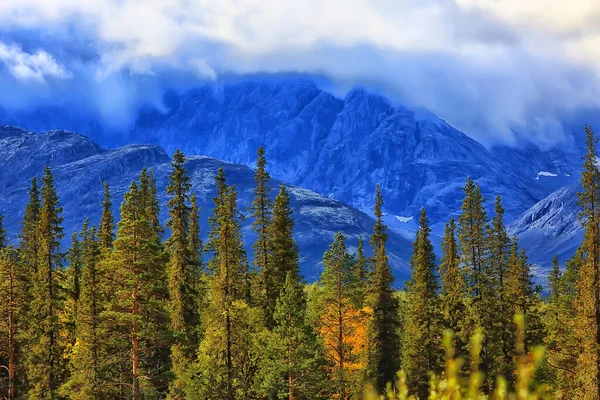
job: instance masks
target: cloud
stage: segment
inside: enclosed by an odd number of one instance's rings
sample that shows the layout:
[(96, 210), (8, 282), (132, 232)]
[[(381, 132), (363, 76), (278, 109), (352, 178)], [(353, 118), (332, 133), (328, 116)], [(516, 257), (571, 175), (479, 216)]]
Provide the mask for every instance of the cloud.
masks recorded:
[[(562, 115), (578, 109), (600, 107), (600, 30), (595, 23), (600, 14), (600, 3), (596, 0), (501, 0), (315, 0), (274, 2), (267, 0), (3, 0), (0, 4), (0, 37), (8, 40), (0, 50), (0, 56), (15, 77), (47, 81), (46, 77), (71, 77), (72, 87), (62, 82), (52, 83), (54, 91), (66, 95), (74, 88), (94, 95), (82, 97), (109, 119), (115, 115), (124, 123), (140, 103), (158, 103), (162, 88), (218, 80), (229, 74), (294, 72), (324, 75), (334, 82), (339, 92), (354, 85), (373, 87), (399, 101), (429, 109), (454, 125), (487, 144), (517, 142), (522, 136), (545, 145), (567, 139), (561, 120)], [(13, 42), (21, 44), (21, 48), (5, 44)]]
[(25, 52), (17, 44), (8, 44), (0, 42), (0, 61), (6, 65), (13, 76), (21, 80), (32, 80), (44, 82), (46, 77), (65, 78), (69, 77), (69, 73), (49, 54), (43, 50), (39, 50), (32, 54)]

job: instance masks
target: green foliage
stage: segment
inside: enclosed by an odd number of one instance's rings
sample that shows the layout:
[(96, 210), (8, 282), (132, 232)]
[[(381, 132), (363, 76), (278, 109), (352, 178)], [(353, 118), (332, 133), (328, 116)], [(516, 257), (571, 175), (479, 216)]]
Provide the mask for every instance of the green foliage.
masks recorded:
[(185, 392), (183, 374), (193, 359), (194, 351), (198, 348), (197, 327), (199, 323), (196, 280), (199, 275), (198, 255), (190, 238), (190, 226), (192, 217), (197, 219), (196, 215), (191, 216), (191, 209), (188, 205), (191, 182), (184, 166), (185, 156), (181, 151), (177, 150), (174, 155), (171, 164), (172, 169), (169, 178), (169, 183), (166, 190), (170, 198), (167, 204), (169, 211), (169, 218), (167, 225), (170, 229), (171, 234), (166, 243), (166, 248), (169, 254), (169, 262), (167, 267), (168, 277), (170, 327), (173, 335), (173, 342), (171, 346), (171, 370), (175, 375), (175, 379), (171, 385), (169, 398), (182, 398)]
[(399, 306), (392, 287), (394, 280), (386, 251), (387, 233), (387, 227), (383, 224), (382, 217), (383, 197), (379, 186), (377, 184), (374, 211), (376, 220), (370, 242), (373, 249), (373, 270), (368, 283), (368, 297), (367, 304), (372, 308), (372, 317), (368, 332), (369, 340), (367, 375), (368, 379), (374, 381), (377, 388), (383, 389), (387, 383), (393, 381), (396, 372), (400, 365), (400, 340), (397, 329), (400, 324), (398, 310)]
[(103, 183), (104, 187), (102, 209), (102, 213), (98, 231), (98, 237), (102, 251), (106, 251), (112, 249), (113, 242), (115, 238), (114, 230), (115, 228), (114, 219), (112, 211), (112, 205), (109, 186), (106, 181)]
[(65, 343), (60, 334), (62, 323), (59, 319), (59, 313), (63, 300), (59, 284), (61, 280), (63, 256), (60, 250), (60, 241), (63, 237), (61, 209), (58, 203), (58, 199), (54, 185), (54, 179), (48, 166), (42, 179), (41, 204), (35, 233), (38, 243), (36, 264), (37, 270), (33, 276), (33, 283), (31, 293), (31, 307), (29, 311), (29, 345), (27, 359), (27, 374), (29, 386), (29, 396), (33, 398), (46, 399), (52, 399), (56, 397), (58, 388), (65, 378), (66, 367), (63, 355)]
[(323, 398), (326, 383), (325, 376), (323, 348), (314, 329), (308, 322), (306, 297), (303, 286), (292, 273), (288, 271), (285, 284), (278, 299), (274, 314), (274, 327), (265, 340), (266, 344), (264, 359), (261, 364), (258, 380), (261, 384), (261, 392), (268, 396), (280, 399), (289, 398), (309, 400)]
[(274, 322), (272, 318), (279, 295), (285, 284), (286, 274), (291, 273), (295, 279), (300, 279), (299, 264), (299, 251), (293, 235), (294, 221), (290, 204), (291, 199), (289, 193), (286, 188), (282, 185), (276, 198), (274, 203), (272, 220), (269, 227), (270, 267), (264, 270), (262, 281), (264, 282), (265, 292), (265, 319), (267, 327), (271, 328)]
[(442, 321), (441, 305), (438, 293), (438, 281), (436, 272), (436, 263), (433, 245), (430, 240), (430, 230), (424, 208), (422, 209), (419, 221), (420, 229), (416, 234), (411, 262), (411, 278), (406, 284), (407, 297), (402, 350), (402, 366), (407, 375), (407, 382), (412, 391), (422, 398), (426, 397), (429, 387), (429, 373), (441, 373), (442, 361), (441, 331)]

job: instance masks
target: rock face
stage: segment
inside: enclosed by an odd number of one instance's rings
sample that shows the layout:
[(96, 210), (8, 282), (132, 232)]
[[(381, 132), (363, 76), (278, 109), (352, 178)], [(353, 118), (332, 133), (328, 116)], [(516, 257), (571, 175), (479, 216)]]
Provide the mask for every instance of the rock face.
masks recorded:
[[(112, 191), (115, 215), (119, 216), (118, 209), (124, 193), (143, 167), (154, 168), (157, 180), (163, 221), (167, 219), (165, 189), (167, 185), (170, 158), (163, 149), (155, 145), (131, 145), (111, 150), (104, 150), (84, 136), (64, 131), (52, 131), (40, 134), (35, 134), (18, 128), (2, 127), (0, 131), (0, 211), (5, 217), (5, 224), (11, 239), (16, 240), (27, 197), (27, 190), (33, 176), (40, 177), (45, 165), (49, 165), (55, 174), (58, 193), (64, 210), (65, 247), (72, 232), (79, 229), (84, 219), (88, 216), (92, 223), (97, 223), (100, 217), (103, 185), (102, 181), (108, 181)], [(338, 201), (327, 198), (305, 189), (286, 184), (290, 190), (296, 223), (295, 235), (300, 246), (302, 271), (308, 280), (314, 280), (320, 275), (322, 254), (332, 241), (335, 233), (341, 231), (348, 236), (349, 247), (355, 247), (360, 236), (367, 239), (374, 223), (373, 219), (362, 212)], [(186, 164), (192, 181), (192, 190), (197, 194), (202, 210), (201, 214), (202, 234), (206, 238), (208, 226), (207, 220), (212, 208), (212, 198), (214, 194), (213, 178), (220, 167), (224, 168), (229, 184), (235, 184), (239, 194), (239, 209), (245, 213), (251, 201), (254, 184), (253, 171), (247, 166), (229, 163), (211, 157), (195, 156), (189, 158)], [(396, 233), (390, 232), (389, 248), (392, 263), (400, 285), (407, 277), (411, 243)], [(253, 237), (250, 230), (251, 220), (247, 218), (243, 224), (249, 252)], [(282, 181), (273, 180), (271, 184), (273, 197)]]
[(140, 114), (136, 126), (129, 132), (132, 138), (149, 140), (171, 151), (179, 146), (191, 153), (199, 152), (233, 162), (251, 165), (257, 147), (264, 143), (273, 176), (350, 204), (367, 212), (373, 201), (375, 183), (380, 183), (386, 200), (385, 212), (403, 219), (416, 218), (421, 207), (426, 207), (433, 224), (445, 221), (459, 210), (463, 187), (467, 176), (479, 181), (486, 196), (502, 195), (510, 217), (515, 217), (551, 192), (532, 176), (520, 175), (478, 143), (435, 116), (425, 112), (417, 112), (393, 105), (382, 96), (359, 89), (352, 90), (343, 100), (321, 90), (309, 81), (288, 80), (274, 83), (241, 83), (217, 89), (208, 87), (168, 98), (169, 111), (164, 114), (155, 110), (146, 110)]
[[(549, 155), (532, 145), (523, 150), (504, 148), (491, 152), (469, 137), (428, 112), (410, 110), (394, 104), (378, 94), (355, 88), (342, 99), (321, 89), (312, 81), (300, 79), (275, 79), (264, 81), (247, 81), (219, 86), (208, 85), (180, 94), (166, 93), (164, 109), (147, 108), (140, 110), (134, 126), (118, 135), (102, 131), (98, 122), (92, 119), (86, 122), (74, 112), (43, 109), (26, 115), (0, 115), (0, 119), (35, 131), (59, 126), (65, 129), (80, 129), (94, 139), (111, 147), (118, 136), (120, 143), (155, 143), (170, 153), (179, 148), (189, 154), (203, 154), (230, 162), (252, 166), (258, 145), (265, 145), (272, 176), (287, 182), (342, 201), (369, 214), (373, 200), (375, 183), (380, 183), (386, 200), (384, 209), (389, 215), (389, 223), (398, 225), (397, 229), (410, 235), (416, 227), (414, 223), (421, 208), (426, 207), (434, 229), (459, 211), (463, 187), (467, 177), (477, 180), (481, 185), (491, 210), (494, 196), (499, 193), (503, 198), (508, 220), (513, 219), (560, 186), (569, 182), (570, 166), (564, 164), (562, 154)], [(537, 172), (560, 174), (559, 178), (541, 174)]]
[(527, 249), (530, 260), (545, 267), (549, 265), (554, 254), (558, 255), (561, 262), (574, 255), (577, 248), (583, 240), (583, 231), (578, 217), (580, 209), (578, 202), (577, 192), (581, 190), (580, 182), (573, 183), (557, 190), (544, 199), (533, 206), (510, 225), (510, 232), (517, 235), (521, 245)]

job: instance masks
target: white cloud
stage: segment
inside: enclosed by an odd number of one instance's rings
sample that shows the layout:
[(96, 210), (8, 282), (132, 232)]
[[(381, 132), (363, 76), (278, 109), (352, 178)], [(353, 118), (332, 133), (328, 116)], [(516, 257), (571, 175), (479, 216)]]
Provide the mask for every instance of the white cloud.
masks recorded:
[[(560, 112), (584, 106), (600, 106), (600, 32), (595, 23), (600, 15), (600, 2), (596, 0), (296, 0), (283, 1), (259, 0), (1, 0), (0, 5), (0, 25), (5, 30), (43, 30), (47, 35), (72, 29), (92, 36), (98, 55), (95, 75), (101, 80), (125, 69), (134, 74), (151, 75), (164, 66), (186, 69), (204, 78), (217, 79), (219, 72), (247, 73), (292, 71), (325, 74), (339, 85), (372, 84), (412, 104), (426, 107), (472, 135), (487, 142), (511, 141), (515, 130), (526, 131), (529, 137), (541, 142), (563, 137), (558, 119)], [(45, 76), (65, 76), (65, 70), (45, 52), (39, 51), (11, 64), (2, 57), (15, 76), (40, 80)], [(4, 46), (0, 52), (22, 54), (22, 50)]]
[(32, 80), (44, 82), (46, 77), (67, 78), (69, 74), (52, 56), (43, 50), (39, 50), (34, 53), (28, 53), (24, 51), (16, 44), (8, 44), (0, 42), (0, 62), (3, 62), (8, 68), (13, 76), (22, 80)]

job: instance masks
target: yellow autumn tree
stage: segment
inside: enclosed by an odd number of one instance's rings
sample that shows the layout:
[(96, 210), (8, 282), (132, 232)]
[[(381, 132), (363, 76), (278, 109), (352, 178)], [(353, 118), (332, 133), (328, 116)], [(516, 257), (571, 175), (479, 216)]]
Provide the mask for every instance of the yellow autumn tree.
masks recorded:
[(324, 256), (324, 271), (321, 276), (320, 285), (322, 290), (318, 307), (319, 308), (318, 331), (325, 347), (330, 371), (330, 378), (333, 383), (333, 398), (346, 400), (356, 398), (361, 398), (361, 392), (363, 385), (363, 371), (366, 365), (367, 345), (367, 329), (372, 312), (369, 308), (361, 306), (360, 298), (358, 290), (353, 257), (348, 253), (345, 242), (346, 238), (342, 233), (338, 232), (335, 237), (334, 241)]

